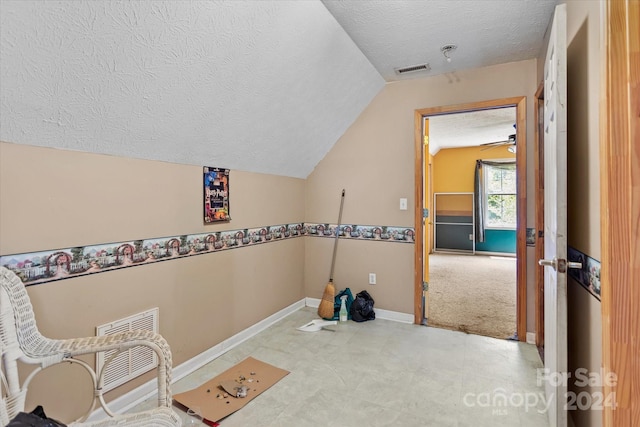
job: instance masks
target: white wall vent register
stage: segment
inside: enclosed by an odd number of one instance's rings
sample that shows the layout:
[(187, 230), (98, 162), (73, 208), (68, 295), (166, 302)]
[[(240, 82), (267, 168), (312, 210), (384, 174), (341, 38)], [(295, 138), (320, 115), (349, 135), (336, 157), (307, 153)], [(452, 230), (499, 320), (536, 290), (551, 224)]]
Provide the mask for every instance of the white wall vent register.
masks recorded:
[[(103, 392), (108, 391), (137, 377), (155, 368), (158, 362), (156, 353), (148, 347), (138, 346), (118, 354), (108, 365), (104, 375)], [(132, 330), (146, 330), (158, 332), (158, 324), (159, 308), (155, 308), (115, 321), (96, 327), (96, 336), (106, 336)], [(117, 351), (113, 350), (108, 352), (99, 352), (96, 356), (96, 371), (100, 373), (105, 363)]]

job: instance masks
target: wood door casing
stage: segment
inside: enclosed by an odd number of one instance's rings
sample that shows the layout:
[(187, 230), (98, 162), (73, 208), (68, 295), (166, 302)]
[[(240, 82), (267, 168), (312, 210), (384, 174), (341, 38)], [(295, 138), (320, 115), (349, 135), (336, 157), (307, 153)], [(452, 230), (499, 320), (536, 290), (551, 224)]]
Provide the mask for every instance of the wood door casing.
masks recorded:
[(601, 169), (601, 250), (602, 254), (601, 289), (603, 368), (606, 373), (614, 372), (618, 381), (614, 384), (604, 383), (603, 390), (605, 399), (615, 393), (616, 407), (605, 406), (603, 413), (603, 427), (640, 426), (640, 316), (637, 311), (640, 306), (640, 287), (637, 282), (640, 275), (640, 173), (640, 66), (640, 2), (636, 0), (605, 0), (603, 13), (604, 37), (602, 68), (600, 141)]
[(527, 206), (526, 195), (527, 186), (526, 177), (527, 166), (526, 157), (526, 96), (469, 103), (435, 107), (415, 110), (414, 114), (415, 178), (414, 182), (416, 206), (415, 218), (416, 234), (414, 264), (414, 323), (419, 324), (422, 320), (422, 289), (423, 249), (423, 227), (421, 206), (423, 202), (424, 186), (422, 149), (423, 139), (422, 134), (423, 118), (430, 116), (516, 106), (516, 138), (517, 198), (517, 221), (518, 227), (516, 232), (517, 282), (517, 334), (520, 341), (526, 341), (527, 324), (527, 290), (526, 221)]

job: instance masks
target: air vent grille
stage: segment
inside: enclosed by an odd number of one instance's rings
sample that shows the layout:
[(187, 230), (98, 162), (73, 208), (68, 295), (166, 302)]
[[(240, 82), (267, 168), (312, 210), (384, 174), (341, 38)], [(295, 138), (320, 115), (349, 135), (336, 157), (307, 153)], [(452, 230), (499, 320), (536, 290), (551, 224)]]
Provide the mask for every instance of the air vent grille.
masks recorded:
[[(155, 368), (158, 362), (156, 353), (148, 347), (138, 346), (118, 354), (107, 366), (104, 375), (103, 392), (108, 391)], [(106, 336), (133, 330), (146, 330), (158, 332), (158, 321), (159, 311), (157, 307), (149, 310), (96, 327), (97, 336)], [(105, 363), (116, 351), (102, 352), (96, 354), (96, 367), (97, 373), (101, 371)]]
[(400, 75), (403, 74), (422, 71), (431, 71), (430, 64), (426, 63), (424, 64), (415, 65), (401, 68), (396, 68), (394, 69), (396, 73)]

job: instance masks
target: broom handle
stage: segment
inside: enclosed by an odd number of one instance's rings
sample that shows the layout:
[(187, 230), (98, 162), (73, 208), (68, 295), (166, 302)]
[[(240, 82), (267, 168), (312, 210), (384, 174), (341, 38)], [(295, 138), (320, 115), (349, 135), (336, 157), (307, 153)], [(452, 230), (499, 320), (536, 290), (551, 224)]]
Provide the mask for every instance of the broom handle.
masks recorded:
[(344, 188), (342, 191), (340, 207), (338, 220), (338, 224), (336, 230), (336, 234), (334, 244), (331, 268), (329, 281), (333, 283), (333, 275), (334, 271), (337, 248), (339, 234), (339, 230), (341, 223), (341, 221), (345, 192)]

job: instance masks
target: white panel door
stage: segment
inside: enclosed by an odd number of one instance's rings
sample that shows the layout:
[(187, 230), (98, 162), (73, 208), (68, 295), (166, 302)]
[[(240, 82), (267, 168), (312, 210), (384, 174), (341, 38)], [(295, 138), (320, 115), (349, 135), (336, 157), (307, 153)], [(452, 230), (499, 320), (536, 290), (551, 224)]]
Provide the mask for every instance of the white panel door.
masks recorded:
[[(544, 260), (540, 260), (540, 265), (545, 265), (544, 275), (545, 368), (553, 379), (557, 379), (556, 372), (562, 378), (568, 369), (567, 354), (567, 289), (566, 260), (567, 256), (566, 223), (566, 197), (567, 193), (566, 176), (567, 159), (566, 138), (566, 6), (563, 4), (556, 7), (548, 44), (544, 69), (544, 174), (545, 186), (544, 203), (545, 209)], [(549, 413), (550, 425), (554, 427), (567, 427), (566, 397), (567, 389), (565, 381), (545, 381), (546, 395), (549, 402)]]

